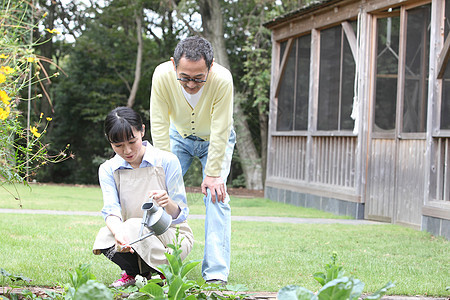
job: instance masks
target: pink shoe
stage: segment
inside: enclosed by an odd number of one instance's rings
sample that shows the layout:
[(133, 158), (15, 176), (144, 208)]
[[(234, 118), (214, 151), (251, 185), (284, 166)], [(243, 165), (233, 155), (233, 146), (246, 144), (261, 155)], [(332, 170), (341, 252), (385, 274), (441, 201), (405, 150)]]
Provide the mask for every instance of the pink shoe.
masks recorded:
[(131, 276), (127, 275), (125, 271), (122, 273), (122, 277), (110, 285), (109, 287), (118, 288), (123, 288), (127, 287), (131, 285), (134, 285), (136, 281), (134, 276)]

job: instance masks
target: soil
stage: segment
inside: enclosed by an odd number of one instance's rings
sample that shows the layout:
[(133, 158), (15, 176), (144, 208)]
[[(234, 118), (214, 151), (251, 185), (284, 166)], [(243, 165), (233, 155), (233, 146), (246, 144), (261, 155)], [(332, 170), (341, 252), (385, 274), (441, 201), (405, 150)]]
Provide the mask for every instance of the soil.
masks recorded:
[(0, 287), (0, 300), (2, 295), (7, 298), (5, 299), (11, 299), (8, 297), (12, 294), (16, 294), (19, 300), (20, 299), (30, 299), (24, 297), (23, 294), (26, 291), (30, 291), (34, 296), (43, 298), (44, 299), (48, 298), (48, 294), (45, 291), (62, 293), (64, 292), (63, 288), (59, 287), (39, 287), (29, 286), (22, 288), (15, 288), (11, 289), (11, 288), (6, 286), (4, 287)]
[[(30, 287), (32, 286), (24, 288), (16, 288), (12, 289), (8, 287), (0, 288), (0, 300), (2, 295), (3, 296), (7, 298), (13, 293), (17, 295), (18, 299), (22, 300), (23, 299), (27, 299), (23, 295), (24, 292), (28, 290), (34, 294), (34, 296), (44, 299), (48, 298), (46, 291), (53, 292), (63, 293), (65, 291), (59, 287)], [(252, 295), (246, 299), (252, 300), (254, 299), (257, 300), (275, 300), (277, 292), (247, 292), (246, 294)]]

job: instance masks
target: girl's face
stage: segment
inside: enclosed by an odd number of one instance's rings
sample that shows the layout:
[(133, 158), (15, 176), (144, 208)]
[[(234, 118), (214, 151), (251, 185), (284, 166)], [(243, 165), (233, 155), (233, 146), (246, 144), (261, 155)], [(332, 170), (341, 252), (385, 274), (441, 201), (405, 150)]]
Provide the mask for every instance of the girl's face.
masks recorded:
[(134, 168), (139, 168), (140, 163), (142, 162), (143, 156), (145, 152), (145, 148), (142, 144), (142, 139), (144, 135), (144, 127), (142, 131), (139, 131), (134, 128), (132, 129), (134, 138), (129, 139), (129, 140), (117, 143), (110, 143), (115, 153), (117, 154), (130, 164)]

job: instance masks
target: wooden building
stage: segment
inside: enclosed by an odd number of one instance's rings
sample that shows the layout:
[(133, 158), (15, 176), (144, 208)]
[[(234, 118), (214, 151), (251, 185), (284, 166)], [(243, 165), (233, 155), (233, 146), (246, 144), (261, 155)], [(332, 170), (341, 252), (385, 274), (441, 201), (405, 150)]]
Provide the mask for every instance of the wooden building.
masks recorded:
[(447, 62), (450, 55), (450, 0), (419, 1), (415, 0), (333, 0), (314, 3), (272, 20), (264, 25), (272, 31), (272, 70), (267, 172), (264, 196), (273, 200), (366, 219), (400, 224), (450, 238), (450, 66)]

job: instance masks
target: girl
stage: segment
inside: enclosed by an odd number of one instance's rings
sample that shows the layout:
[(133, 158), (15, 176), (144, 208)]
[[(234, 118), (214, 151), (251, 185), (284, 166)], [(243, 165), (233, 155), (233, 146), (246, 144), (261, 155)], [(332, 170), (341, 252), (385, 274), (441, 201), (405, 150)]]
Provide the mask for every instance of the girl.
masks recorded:
[[(133, 109), (126, 107), (118, 107), (110, 112), (105, 119), (105, 135), (116, 155), (102, 164), (99, 169), (99, 180), (103, 195), (104, 204), (102, 212), (106, 225), (99, 232), (95, 241), (93, 249), (94, 254), (102, 253), (122, 269), (122, 277), (113, 283), (110, 287), (125, 287), (135, 283), (135, 276), (139, 274), (147, 278), (154, 273), (161, 273), (155, 268), (159, 265), (168, 263), (164, 254), (170, 249), (166, 245), (175, 243), (176, 226), (179, 226), (182, 254), (183, 260), (191, 250), (193, 245), (193, 234), (186, 220), (189, 213), (180, 163), (175, 155), (169, 152), (156, 149), (147, 141), (143, 141), (145, 130), (141, 117)], [(154, 235), (132, 245), (126, 245), (138, 238), (143, 215), (142, 204), (147, 202), (152, 195), (154, 204), (163, 208), (172, 218), (172, 224), (166, 232), (158, 236)], [(117, 244), (123, 249), (119, 252), (115, 251)], [(150, 232), (145, 228), (143, 234)]]

